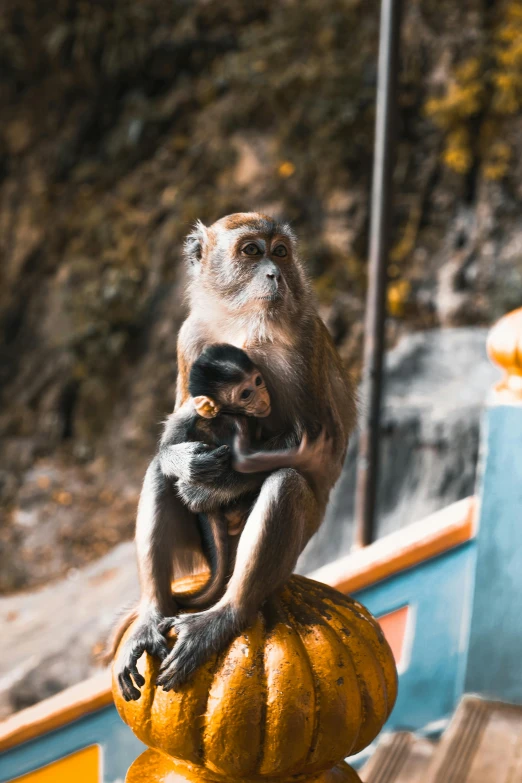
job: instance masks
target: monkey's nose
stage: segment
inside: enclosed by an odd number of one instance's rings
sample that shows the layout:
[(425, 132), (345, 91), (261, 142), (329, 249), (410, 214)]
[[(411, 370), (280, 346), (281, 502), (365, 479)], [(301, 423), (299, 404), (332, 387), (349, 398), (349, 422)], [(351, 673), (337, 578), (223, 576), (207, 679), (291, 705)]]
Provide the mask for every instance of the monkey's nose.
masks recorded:
[(266, 274), (268, 279), (273, 280), (279, 282), (281, 276), (280, 272), (267, 272)]

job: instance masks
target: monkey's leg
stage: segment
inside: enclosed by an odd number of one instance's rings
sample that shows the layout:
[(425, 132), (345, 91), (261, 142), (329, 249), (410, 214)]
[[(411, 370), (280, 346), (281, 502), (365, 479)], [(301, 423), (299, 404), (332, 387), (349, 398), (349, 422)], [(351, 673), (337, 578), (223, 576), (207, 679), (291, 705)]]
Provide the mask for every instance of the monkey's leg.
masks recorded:
[(196, 551), (201, 551), (196, 518), (183, 505), (176, 494), (173, 484), (163, 476), (156, 457), (151, 463), (145, 477), (139, 504), (136, 527), (136, 540), (141, 593), (136, 622), (131, 635), (123, 645), (116, 662), (116, 674), (123, 697), (128, 701), (139, 699), (140, 693), (139, 688), (145, 683), (137, 668), (137, 662), (145, 651), (163, 660), (168, 653), (167, 642), (158, 627), (165, 617), (175, 613), (176, 607), (172, 597), (171, 586), (173, 575), (187, 572), (194, 561)]
[(320, 524), (322, 512), (306, 479), (293, 469), (281, 469), (266, 479), (239, 540), (234, 569), (223, 598), (212, 608), (203, 612), (178, 616), (171, 623), (177, 634), (176, 645), (162, 663), (157, 681), (167, 691), (182, 685), (212, 653), (221, 651), (241, 629), (247, 625), (267, 597), (288, 579), (304, 546)]

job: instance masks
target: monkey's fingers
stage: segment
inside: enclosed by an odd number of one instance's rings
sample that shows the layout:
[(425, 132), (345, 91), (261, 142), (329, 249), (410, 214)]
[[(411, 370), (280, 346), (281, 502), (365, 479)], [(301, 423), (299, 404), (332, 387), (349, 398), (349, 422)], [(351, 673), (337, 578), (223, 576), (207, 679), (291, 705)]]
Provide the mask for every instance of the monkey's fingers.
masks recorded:
[(156, 679), (156, 684), (164, 689), (165, 691), (172, 690), (173, 686), (173, 679), (175, 671), (175, 659), (174, 650), (172, 650), (167, 658), (165, 658), (160, 667), (159, 673)]
[(224, 471), (228, 469), (231, 457), (230, 449), (228, 445), (223, 445), (213, 450), (209, 453), (194, 456), (191, 461), (191, 481), (206, 483), (216, 482), (220, 480)]
[(125, 667), (117, 676), (118, 681), (121, 692), (125, 701), (139, 700), (141, 693), (134, 685), (129, 670)]
[(230, 449), (228, 445), (225, 444), (218, 447), (211, 452), (210, 456), (215, 460), (226, 461), (230, 453)]
[[(158, 630), (164, 637), (168, 637), (171, 631), (175, 631), (175, 617), (168, 617), (160, 621), (158, 625)], [(168, 647), (167, 652), (165, 656), (168, 655)]]
[(166, 691), (178, 688), (190, 679), (198, 668), (206, 662), (213, 655), (220, 652), (233, 636), (236, 629), (236, 622), (234, 613), (229, 606), (218, 609), (208, 610), (198, 613), (181, 615), (174, 620), (174, 626), (178, 634), (177, 641), (168, 657), (162, 664), (157, 682)]
[(161, 687), (166, 692), (173, 691), (177, 691), (184, 683), (188, 681), (189, 677), (183, 675), (174, 667), (161, 675), (157, 679), (157, 685)]
[(145, 679), (137, 669), (137, 662), (134, 661), (127, 666), (127, 671), (131, 674), (135, 684), (137, 688), (141, 688), (145, 683)]
[(329, 457), (333, 448), (333, 439), (325, 429), (321, 429), (318, 435), (308, 446), (307, 450), (310, 457), (313, 461), (321, 461)]
[(169, 655), (169, 648), (165, 640), (164, 636), (160, 633), (156, 634), (154, 641), (147, 649), (148, 653), (155, 656), (162, 661)]
[(305, 431), (303, 434), (302, 438), (299, 445), (297, 449), (297, 455), (301, 456), (302, 455), (308, 450), (309, 446), (309, 441), (307, 432)]
[(186, 637), (182, 640), (177, 642), (168, 660), (164, 661), (160, 670), (160, 673), (156, 681), (158, 685), (162, 687), (164, 691), (176, 690), (182, 685), (190, 679), (197, 669), (204, 661), (205, 657), (194, 642), (190, 643), (190, 638)]

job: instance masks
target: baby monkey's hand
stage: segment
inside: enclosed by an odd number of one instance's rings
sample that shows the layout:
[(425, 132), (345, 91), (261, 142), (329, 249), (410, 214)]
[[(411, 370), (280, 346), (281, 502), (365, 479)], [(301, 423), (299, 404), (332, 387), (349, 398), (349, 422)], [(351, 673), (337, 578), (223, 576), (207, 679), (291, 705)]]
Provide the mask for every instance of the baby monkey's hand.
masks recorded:
[(305, 432), (298, 447), (277, 451), (265, 451), (249, 452), (246, 448), (246, 442), (240, 435), (236, 439), (234, 445), (234, 453), (232, 463), (234, 469), (239, 472), (246, 473), (266, 472), (286, 467), (296, 468), (307, 474), (313, 474), (319, 472), (331, 456), (332, 448), (332, 439), (322, 430), (317, 438), (310, 442)]
[(299, 468), (307, 473), (316, 473), (321, 471), (331, 458), (332, 454), (333, 444), (332, 439), (323, 428), (315, 439), (310, 441), (308, 434), (305, 432), (298, 447), (295, 451), (294, 464), (293, 466)]

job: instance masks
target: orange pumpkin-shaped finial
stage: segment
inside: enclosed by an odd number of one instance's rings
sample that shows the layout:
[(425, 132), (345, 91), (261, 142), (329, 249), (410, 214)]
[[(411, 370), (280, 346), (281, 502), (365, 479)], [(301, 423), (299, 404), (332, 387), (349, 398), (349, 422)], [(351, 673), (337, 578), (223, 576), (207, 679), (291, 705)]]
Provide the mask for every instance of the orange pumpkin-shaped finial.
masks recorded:
[(519, 308), (500, 319), (492, 329), (488, 337), (487, 346), (488, 353), (492, 361), (501, 367), (504, 371), (504, 376), (496, 386), (496, 390), (508, 401), (522, 401), (522, 308)]
[(222, 654), (211, 659), (180, 691), (166, 693), (154, 684), (160, 663), (145, 654), (138, 665), (146, 681), (139, 701), (125, 702), (114, 682), (114, 698), (121, 717), (150, 749), (130, 767), (127, 782), (180, 780), (245, 783), (283, 781), (313, 781), (317, 783), (356, 783), (360, 778), (342, 759), (365, 748), (378, 734), (393, 707), (397, 692), (397, 675), (392, 653), (377, 622), (361, 604), (326, 586), (299, 576), (293, 576), (283, 590), (266, 602), (255, 623), (235, 640)]

